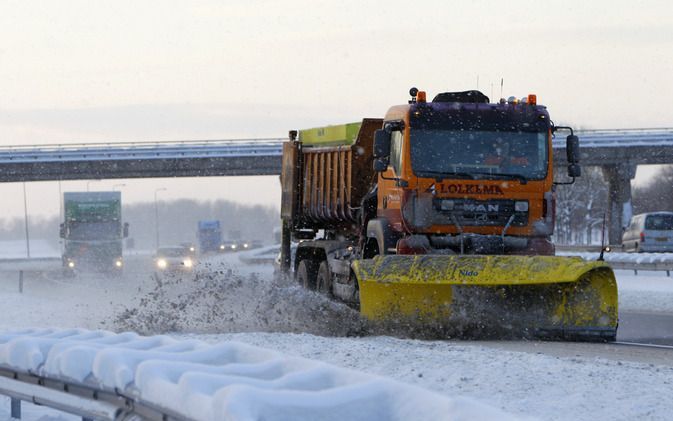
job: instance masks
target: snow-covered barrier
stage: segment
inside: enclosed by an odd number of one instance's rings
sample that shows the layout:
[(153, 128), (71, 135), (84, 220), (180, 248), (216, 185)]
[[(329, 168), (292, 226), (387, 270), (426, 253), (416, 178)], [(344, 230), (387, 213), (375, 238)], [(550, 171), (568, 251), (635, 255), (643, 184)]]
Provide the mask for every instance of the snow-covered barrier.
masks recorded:
[(185, 419), (206, 420), (472, 420), (488, 419), (510, 420), (515, 418), (496, 409), (467, 398), (451, 398), (414, 386), (302, 358), (291, 357), (269, 350), (235, 342), (211, 344), (196, 340), (179, 340), (166, 336), (143, 337), (133, 333), (117, 334), (105, 331), (34, 329), (0, 334), (0, 367), (51, 379), (131, 396), (138, 401), (164, 408)]
[[(673, 253), (634, 253), (614, 252), (604, 253), (604, 258), (606, 262), (611, 263), (615, 262), (620, 263), (647, 264), (648, 263), (673, 264)], [(581, 257), (585, 260), (597, 260), (600, 254), (599, 252), (568, 251), (557, 252), (557, 255), (568, 256), (577, 256)]]

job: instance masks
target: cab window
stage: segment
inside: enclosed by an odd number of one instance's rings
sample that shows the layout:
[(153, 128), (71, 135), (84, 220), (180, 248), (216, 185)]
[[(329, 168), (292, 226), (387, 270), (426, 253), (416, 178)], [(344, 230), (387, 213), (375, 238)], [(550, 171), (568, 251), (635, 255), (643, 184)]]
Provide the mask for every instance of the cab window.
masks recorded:
[(396, 175), (400, 175), (401, 169), (402, 142), (402, 131), (393, 131), (391, 135), (390, 165), (392, 166), (394, 170)]

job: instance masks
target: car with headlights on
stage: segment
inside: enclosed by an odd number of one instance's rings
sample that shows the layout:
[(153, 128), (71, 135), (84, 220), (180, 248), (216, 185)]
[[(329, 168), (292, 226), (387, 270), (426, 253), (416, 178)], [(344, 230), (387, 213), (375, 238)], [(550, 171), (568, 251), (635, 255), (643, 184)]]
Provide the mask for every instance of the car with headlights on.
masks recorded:
[(231, 241), (224, 241), (220, 244), (219, 249), (219, 253), (235, 252), (239, 251), (243, 248), (237, 243), (239, 242)]
[(155, 254), (154, 259), (155, 270), (162, 272), (168, 272), (191, 271), (195, 264), (193, 252), (190, 251), (189, 247), (179, 246), (175, 246), (173, 247), (160, 247)]

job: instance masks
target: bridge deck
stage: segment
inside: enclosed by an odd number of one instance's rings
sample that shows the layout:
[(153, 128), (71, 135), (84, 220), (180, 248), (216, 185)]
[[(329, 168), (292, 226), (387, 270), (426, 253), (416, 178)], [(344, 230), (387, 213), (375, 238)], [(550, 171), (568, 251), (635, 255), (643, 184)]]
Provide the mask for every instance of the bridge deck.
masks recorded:
[[(257, 175), (278, 175), (280, 171), (283, 139), (276, 138), (244, 139), (158, 142), (133, 142), (23, 146), (0, 146), (0, 182), (93, 179)], [(578, 132), (582, 141), (582, 165), (643, 164), (660, 164), (673, 163), (673, 129), (639, 129), (635, 130), (611, 130)], [(565, 136), (558, 136), (553, 142), (556, 165), (565, 167)]]

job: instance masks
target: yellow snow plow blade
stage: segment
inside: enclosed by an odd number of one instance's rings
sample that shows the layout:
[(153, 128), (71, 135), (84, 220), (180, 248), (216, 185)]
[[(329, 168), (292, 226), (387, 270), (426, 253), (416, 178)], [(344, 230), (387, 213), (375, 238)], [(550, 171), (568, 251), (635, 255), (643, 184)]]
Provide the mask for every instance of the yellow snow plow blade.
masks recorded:
[(578, 257), (532, 256), (463, 256), (425, 255), (405, 256), (393, 255), (355, 261), (352, 266), (358, 281), (361, 313), (374, 322), (405, 329), (433, 332), (439, 331), (450, 336), (475, 335), (482, 336), (517, 336), (551, 338), (574, 340), (614, 340), (618, 323), (617, 306), (617, 288), (614, 274), (609, 266), (603, 262), (587, 262)]

